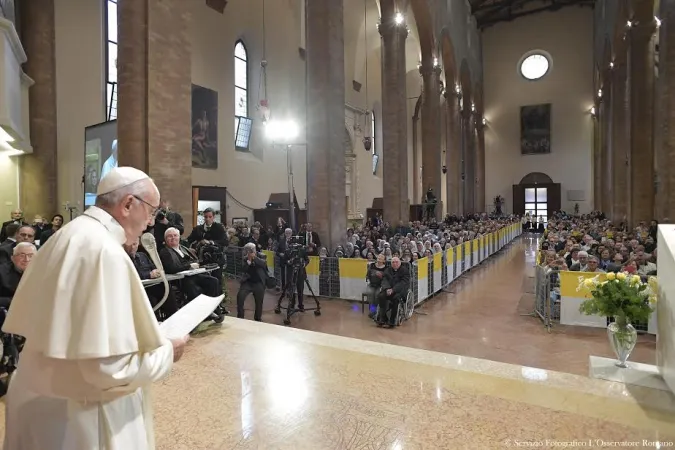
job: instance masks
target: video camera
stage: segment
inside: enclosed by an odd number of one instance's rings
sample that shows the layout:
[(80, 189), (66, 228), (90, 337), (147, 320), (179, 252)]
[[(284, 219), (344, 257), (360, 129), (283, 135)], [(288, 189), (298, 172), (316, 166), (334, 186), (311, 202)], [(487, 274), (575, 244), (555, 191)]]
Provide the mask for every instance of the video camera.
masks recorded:
[(308, 257), (308, 249), (305, 243), (303, 236), (292, 236), (287, 248), (286, 255), (286, 261), (287, 265), (291, 266), (304, 267), (306, 261)]

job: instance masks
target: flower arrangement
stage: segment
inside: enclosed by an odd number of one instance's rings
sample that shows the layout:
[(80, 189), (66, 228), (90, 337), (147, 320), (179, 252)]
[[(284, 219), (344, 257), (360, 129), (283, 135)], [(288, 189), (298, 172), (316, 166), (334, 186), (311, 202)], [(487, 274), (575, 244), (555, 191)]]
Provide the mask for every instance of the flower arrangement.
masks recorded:
[(637, 332), (632, 323), (647, 323), (654, 309), (658, 290), (656, 277), (650, 277), (646, 283), (641, 280), (640, 276), (623, 273), (616, 274), (611, 272), (591, 278), (579, 277), (579, 285), (576, 291), (585, 290), (590, 290), (591, 298), (583, 301), (580, 307), (580, 312), (586, 315), (598, 315), (614, 318), (614, 321), (607, 326), (608, 337), (618, 361), (616, 365), (621, 368), (627, 368), (626, 362), (637, 342)]
[(656, 277), (650, 277), (646, 283), (641, 280), (640, 276), (623, 273), (616, 274), (611, 272), (591, 278), (579, 277), (579, 286), (576, 291), (585, 289), (590, 290), (592, 297), (582, 302), (580, 312), (586, 315), (596, 315), (613, 317), (620, 328), (624, 328), (627, 324), (639, 322), (646, 323), (654, 310), (658, 292)]

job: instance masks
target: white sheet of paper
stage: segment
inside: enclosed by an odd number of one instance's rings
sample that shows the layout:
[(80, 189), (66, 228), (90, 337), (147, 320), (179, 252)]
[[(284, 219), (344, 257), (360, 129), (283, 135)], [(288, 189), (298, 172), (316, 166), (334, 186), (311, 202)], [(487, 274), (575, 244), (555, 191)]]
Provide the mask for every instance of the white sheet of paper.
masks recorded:
[(181, 338), (189, 334), (193, 330), (207, 317), (213, 312), (223, 299), (224, 295), (216, 297), (210, 297), (202, 294), (197, 297), (180, 309), (165, 321), (160, 324), (160, 329), (165, 336), (170, 339), (174, 339)]

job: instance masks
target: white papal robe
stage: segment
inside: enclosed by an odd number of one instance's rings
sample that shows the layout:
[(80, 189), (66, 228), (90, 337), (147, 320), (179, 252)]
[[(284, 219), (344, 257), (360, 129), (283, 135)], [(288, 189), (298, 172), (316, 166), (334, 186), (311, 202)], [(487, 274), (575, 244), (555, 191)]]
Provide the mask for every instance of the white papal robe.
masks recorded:
[(6, 427), (5, 450), (142, 450), (155, 448), (148, 387), (171, 371), (173, 359), (173, 345), (162, 336), (144, 288), (132, 262), (122, 247), (125, 240), (124, 230), (107, 212), (92, 206), (86, 212), (59, 231), (38, 252), (23, 276), (2, 331), (26, 336), (26, 343), (6, 398)]

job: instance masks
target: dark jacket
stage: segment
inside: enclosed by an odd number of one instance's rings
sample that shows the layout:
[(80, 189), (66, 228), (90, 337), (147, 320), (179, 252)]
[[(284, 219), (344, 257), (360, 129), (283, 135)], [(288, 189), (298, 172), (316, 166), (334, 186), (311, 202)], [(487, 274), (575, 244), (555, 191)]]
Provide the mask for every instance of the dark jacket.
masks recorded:
[(152, 262), (147, 254), (141, 252), (137, 252), (133, 257), (130, 256), (139, 275), (142, 280), (146, 280), (151, 278), (151, 272), (156, 269), (155, 265)]
[(190, 250), (183, 246), (179, 247), (184, 256), (182, 257), (173, 249), (166, 247), (162, 248), (159, 252), (160, 259), (166, 274), (174, 274), (191, 269), (191, 263), (195, 263), (198, 262), (196, 257)]
[(21, 279), (22, 273), (17, 270), (13, 263), (9, 263), (7, 264), (0, 264), (0, 307), (9, 308), (9, 306)]
[(228, 246), (228, 240), (225, 228), (221, 223), (214, 222), (208, 230), (205, 229), (205, 225), (199, 225), (193, 229), (187, 240), (189, 244), (197, 243), (203, 240), (212, 241), (222, 248)]
[(13, 223), (23, 226), (28, 224), (22, 220), (12, 220), (2, 223), (0, 230), (0, 242), (4, 242), (9, 236), (7, 236), (6, 230), (7, 226)]
[(159, 248), (163, 247), (165, 242), (164, 235), (167, 229), (172, 227), (177, 229), (180, 234), (178, 235), (182, 236), (184, 232), (183, 218), (179, 213), (171, 211), (164, 211), (163, 215), (164, 214), (168, 222), (167, 224), (160, 223), (159, 221), (156, 221), (153, 230), (153, 234), (155, 237), (158, 247)]
[(257, 256), (252, 260), (252, 262), (249, 266), (245, 260), (243, 264), (245, 271), (241, 280), (241, 283), (248, 282), (265, 284), (266, 280), (268, 276), (267, 270), (267, 266), (266, 261)]
[(382, 289), (393, 289), (395, 294), (402, 297), (406, 295), (410, 287), (410, 274), (407, 265), (402, 263), (398, 270), (394, 270), (392, 267), (388, 267), (385, 273), (382, 284)]
[[(382, 268), (378, 268), (375, 263), (371, 263), (368, 267), (367, 276), (369, 285), (374, 288), (380, 288), (385, 277), (388, 268), (386, 266)], [(377, 276), (378, 273), (382, 273), (384, 275), (381, 277)]]
[(0, 264), (7, 264), (11, 263), (11, 258), (13, 254), (13, 251), (17, 244), (17, 241), (9, 241), (0, 245)]

